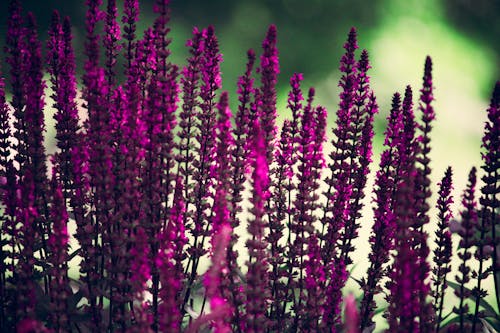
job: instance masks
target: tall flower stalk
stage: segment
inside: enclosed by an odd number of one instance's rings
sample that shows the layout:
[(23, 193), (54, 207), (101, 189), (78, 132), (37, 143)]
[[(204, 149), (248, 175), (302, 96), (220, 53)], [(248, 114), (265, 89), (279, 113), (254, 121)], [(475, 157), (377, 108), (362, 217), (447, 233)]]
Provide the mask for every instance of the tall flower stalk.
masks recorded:
[(436, 314), (436, 332), (439, 332), (440, 327), (443, 316), (443, 309), (445, 296), (445, 292), (447, 287), (447, 276), (451, 271), (452, 244), (451, 233), (449, 229), (449, 224), (452, 217), (451, 206), (453, 202), (453, 198), (451, 194), (452, 188), (452, 168), (448, 167), (442, 180), (439, 184), (437, 207), (438, 211), (438, 228), (435, 233), (436, 239), (436, 247), (434, 251), (434, 256), (433, 261), (435, 265), (432, 270), (432, 276), (433, 286), (431, 295), (434, 299), (433, 307)]

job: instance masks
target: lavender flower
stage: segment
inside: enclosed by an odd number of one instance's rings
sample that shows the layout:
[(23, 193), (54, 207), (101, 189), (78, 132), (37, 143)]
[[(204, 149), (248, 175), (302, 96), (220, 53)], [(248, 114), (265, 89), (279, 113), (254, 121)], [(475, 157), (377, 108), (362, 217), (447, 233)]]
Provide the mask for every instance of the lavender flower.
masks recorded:
[[(292, 202), (291, 192), (294, 186), (292, 182), (293, 174), (293, 161), (291, 157), (293, 152), (294, 144), (290, 134), (291, 128), (291, 122), (287, 119), (283, 123), (280, 135), (280, 139), (278, 147), (275, 151), (275, 159), (278, 165), (271, 170), (272, 178), (274, 182), (270, 195), (273, 207), (268, 213), (269, 219), (269, 232), (267, 239), (270, 245), (270, 265), (273, 267), (269, 274), (272, 303), (270, 309), (270, 315), (277, 319), (271, 324), (273, 330), (284, 330), (287, 324), (284, 318), (286, 305), (289, 299), (289, 290), (291, 282), (290, 275), (290, 266), (288, 272), (280, 268), (285, 262), (285, 257), (280, 254), (285, 253), (285, 247), (280, 241), (284, 235), (285, 227), (286, 222), (290, 227), (292, 216), (291, 208)], [(291, 232), (289, 227), (288, 231), (287, 243), (291, 245)], [(287, 284), (283, 280), (284, 276), (289, 278)], [(292, 261), (288, 259), (286, 261)]]
[(267, 243), (265, 240), (265, 202), (269, 199), (269, 194), (268, 190), (269, 182), (268, 166), (266, 158), (266, 145), (265, 138), (266, 134), (261, 128), (260, 124), (257, 120), (253, 125), (253, 134), (254, 132), (252, 157), (253, 161), (252, 184), (252, 197), (251, 201), (252, 207), (249, 212), (254, 216), (249, 222), (247, 230), (251, 237), (246, 243), (249, 253), (249, 258), (247, 262), (248, 270), (246, 277), (247, 282), (246, 297), (246, 305), (245, 332), (265, 332), (269, 324), (267, 317), (266, 319), (267, 307), (267, 301), (269, 297), (268, 282), (268, 262)]
[[(189, 285), (192, 285), (197, 274), (197, 269), (200, 257), (206, 253), (204, 246), (205, 239), (209, 236), (208, 221), (210, 217), (211, 213), (208, 212), (210, 205), (207, 200), (210, 196), (209, 189), (213, 181), (209, 171), (213, 162), (213, 155), (215, 144), (215, 138), (213, 129), (216, 123), (216, 113), (215, 109), (216, 99), (216, 92), (221, 87), (220, 64), (222, 60), (214, 28), (210, 26), (202, 31), (203, 46), (202, 59), (200, 65), (201, 76), (200, 99), (200, 110), (196, 124), (197, 131), (196, 140), (197, 144), (196, 153), (197, 158), (191, 163), (195, 170), (192, 177), (195, 184), (193, 191), (191, 195), (195, 210), (193, 216), (193, 228), (192, 233), (194, 237), (191, 270)], [(184, 301), (185, 305), (189, 299), (191, 287), (188, 287)]]
[[(370, 79), (367, 73), (370, 67), (367, 50), (363, 50), (361, 57), (357, 65), (357, 75), (356, 79), (357, 85), (350, 117), (352, 126), (352, 133), (347, 135), (352, 136), (352, 151), (356, 153), (356, 157), (351, 155), (351, 159), (349, 167), (353, 171), (350, 182), (352, 185), (352, 197), (350, 201), (349, 219), (346, 222), (345, 230), (340, 235), (341, 240), (339, 258), (345, 261), (346, 265), (351, 264), (350, 253), (355, 250), (352, 244), (352, 240), (356, 238), (358, 234), (357, 230), (360, 226), (358, 221), (361, 216), (361, 211), (363, 206), (364, 190), (369, 172), (369, 165), (371, 161), (373, 132), (373, 122), (374, 116), (378, 111), (378, 107), (374, 94), (371, 90), (369, 83)], [(345, 88), (351, 83), (347, 79)], [(352, 98), (345, 94), (343, 97)], [(349, 103), (346, 99), (345, 103)]]
[(231, 331), (230, 327), (225, 320), (228, 316), (231, 316), (231, 310), (226, 301), (221, 295), (219, 289), (220, 281), (220, 277), (225, 268), (226, 249), (228, 244), (229, 244), (232, 230), (230, 226), (226, 224), (220, 227), (220, 229), (218, 234), (212, 239), (213, 253), (212, 262), (213, 264), (205, 275), (203, 282), (207, 290), (207, 295), (210, 299), (211, 313), (198, 317), (188, 328), (186, 332), (189, 333), (193, 333), (198, 332), (201, 327), (207, 323), (212, 322), (214, 327), (214, 332), (221, 333), (227, 333)]
[(34, 180), (30, 169), (27, 169), (17, 188), (16, 219), (16, 224), (20, 226), (18, 230), (14, 229), (15, 246), (20, 247), (18, 261), (14, 273), (14, 277), (19, 284), (16, 294), (16, 316), (18, 320), (27, 318), (32, 320), (35, 316), (35, 286), (34, 282), (35, 260), (35, 251), (34, 246), (35, 242), (41, 235), (36, 222), (39, 215), (35, 205), (34, 186)]
[[(120, 45), (119, 43), (121, 38), (120, 27), (117, 21), (117, 11), (116, 0), (107, 0), (107, 9), (105, 19), (105, 32), (103, 40), (103, 44), (105, 49), (105, 75), (109, 88), (114, 87), (116, 83), (116, 78), (115, 67), (120, 49)], [(111, 93), (111, 88), (108, 93)]]
[(331, 174), (326, 180), (329, 189), (324, 193), (327, 199), (324, 207), (324, 211), (322, 220), (323, 228), (322, 232), (324, 245), (324, 262), (326, 266), (334, 258), (337, 244), (340, 237), (339, 231), (344, 229), (345, 221), (349, 220), (349, 203), (352, 197), (351, 170), (349, 166), (350, 156), (354, 156), (354, 147), (351, 140), (353, 135), (352, 131), (351, 116), (351, 110), (356, 99), (355, 95), (357, 87), (355, 51), (358, 47), (356, 37), (356, 31), (353, 27), (350, 31), (347, 42), (344, 44), (345, 54), (341, 57), (340, 69), (343, 74), (338, 85), (343, 89), (340, 95), (340, 103), (337, 112), (336, 127), (332, 130), (335, 137), (332, 141), (334, 148), (333, 152), (329, 156), (332, 162), (328, 165), (330, 169)]
[(321, 250), (320, 252), (318, 237), (314, 233), (310, 238), (308, 244), (308, 255), (309, 259), (305, 262), (306, 267), (305, 288), (307, 294), (305, 302), (305, 306), (301, 315), (301, 320), (300, 327), (306, 331), (320, 331), (321, 329), (320, 321), (322, 317), (324, 309), (325, 301), (324, 287), (326, 282), (326, 274), (321, 261)]
[(133, 294), (133, 300), (140, 304), (133, 310), (134, 315), (133, 320), (136, 324), (129, 328), (129, 333), (152, 332), (151, 328), (152, 320), (151, 316), (148, 312), (148, 303), (145, 302), (144, 294), (147, 289), (147, 282), (151, 277), (149, 261), (149, 246), (147, 243), (147, 235), (143, 228), (139, 226), (136, 230), (136, 234), (132, 236), (134, 244), (130, 251), (130, 254), (132, 258), (131, 267), (131, 271), (132, 273), (130, 277), (131, 291)]
[(52, 175), (51, 188), (53, 194), (51, 212), (52, 228), (52, 232), (48, 240), (48, 246), (50, 253), (48, 260), (52, 266), (52, 270), (51, 274), (52, 278), (49, 295), (51, 300), (51, 325), (56, 332), (64, 332), (70, 329), (70, 325), (68, 313), (68, 300), (71, 293), (69, 289), (68, 264), (69, 235), (67, 229), (68, 217), (61, 185), (58, 180), (57, 169), (55, 168)]
[(63, 186), (63, 194), (65, 199), (69, 199), (69, 192), (74, 188), (73, 180), (71, 151), (78, 144), (79, 118), (75, 100), (76, 96), (75, 61), (72, 45), (71, 44), (72, 40), (71, 27), (69, 18), (65, 18), (62, 26), (58, 12), (54, 11), (52, 19), (52, 24), (49, 33), (50, 38), (47, 44), (48, 54), (47, 56), (49, 65), (48, 70), (51, 75), (51, 82), (54, 93), (53, 98), (57, 111), (53, 118), (56, 120), (56, 138), (59, 151), (55, 156), (55, 163), (59, 165), (60, 175)]
[(256, 90), (253, 86), (255, 80), (251, 77), (255, 61), (255, 52), (250, 49), (247, 53), (248, 59), (244, 75), (240, 76), (238, 80), (238, 102), (239, 100), (238, 110), (235, 116), (235, 126), (233, 132), (235, 147), (233, 151), (233, 166), (231, 202), (231, 219), (234, 223), (233, 228), (235, 228), (240, 224), (236, 215), (242, 211), (241, 203), (242, 199), (242, 193), (244, 189), (245, 173), (249, 165), (247, 161), (248, 153), (247, 146), (247, 142), (250, 135), (251, 126), (250, 117), (250, 109), (252, 96)]
[(123, 8), (123, 16), (121, 21), (124, 25), (123, 30), (123, 36), (125, 40), (123, 44), (125, 55), (127, 61), (125, 65), (125, 74), (130, 74), (130, 70), (134, 61), (134, 52), (136, 33), (136, 24), (138, 20), (139, 12), (139, 0), (125, 0)]
[(364, 292), (360, 312), (361, 324), (360, 328), (362, 330), (369, 326), (373, 325), (373, 312), (376, 306), (373, 299), (380, 289), (378, 286), (381, 279), (384, 275), (384, 271), (383, 266), (388, 262), (390, 250), (393, 248), (393, 239), (395, 230), (393, 193), (396, 191), (397, 177), (399, 171), (397, 167), (397, 144), (402, 130), (401, 107), (401, 99), (399, 93), (395, 93), (392, 100), (392, 107), (389, 115), (384, 144), (386, 148), (382, 154), (376, 179), (374, 192), (376, 205), (374, 212), (375, 221), (370, 238), (371, 251), (369, 255), (370, 265), (362, 287)]
[(278, 51), (276, 47), (277, 39), (277, 30), (275, 25), (271, 25), (268, 29), (266, 36), (262, 44), (263, 52), (260, 58), (261, 63), (258, 70), (261, 75), (261, 84), (259, 98), (261, 102), (259, 111), (261, 115), (262, 128), (265, 134), (266, 152), (266, 157), (268, 164), (271, 164), (273, 153), (273, 144), (276, 134), (275, 122), (276, 120), (276, 90), (277, 76), (279, 73), (279, 68)]
[(460, 286), (460, 289), (456, 289), (455, 293), (459, 300), (459, 306), (453, 308), (453, 311), (459, 315), (460, 321), (460, 331), (464, 330), (465, 318), (468, 311), (468, 306), (464, 301), (471, 295), (465, 286), (470, 280), (470, 267), (468, 266), (468, 262), (471, 258), (471, 249), (474, 243), (474, 236), (478, 219), (476, 208), (475, 190), (476, 184), (476, 169), (474, 166), (469, 173), (469, 179), (466, 190), (464, 191), (462, 201), (462, 207), (460, 228), (457, 233), (460, 235), (458, 258), (462, 261), (458, 269), (460, 274), (456, 276), (456, 280)]
[(159, 271), (159, 280), (161, 284), (161, 288), (159, 294), (162, 301), (159, 305), (158, 313), (159, 317), (158, 329), (163, 332), (178, 332), (182, 321), (180, 307), (182, 304), (182, 283), (184, 276), (182, 262), (184, 258), (184, 247), (187, 241), (182, 220), (185, 208), (185, 204), (182, 198), (183, 187), (180, 177), (176, 183), (174, 199), (175, 203), (171, 210), (167, 227), (160, 233), (160, 248), (155, 260)]
[(195, 170), (192, 161), (195, 157), (195, 146), (197, 131), (196, 121), (198, 103), (200, 74), (204, 44), (202, 33), (197, 28), (193, 28), (193, 37), (186, 44), (190, 49), (190, 56), (188, 60), (188, 65), (183, 69), (181, 80), (183, 99), (182, 109), (179, 115), (180, 118), (178, 135), (179, 137), (177, 161), (178, 165), (178, 174), (183, 176), (184, 184), (184, 197), (186, 201), (186, 207), (183, 218), (183, 224), (187, 226), (189, 231), (195, 238), (193, 245), (189, 243), (187, 251), (189, 257), (185, 272), (191, 267), (191, 272), (187, 284), (182, 312), (190, 297), (191, 289), (196, 277), (197, 265), (198, 258), (204, 254), (204, 249), (198, 245), (198, 239), (201, 235), (201, 229), (193, 224), (193, 211), (189, 209), (189, 204), (193, 203), (195, 196), (194, 192), (189, 185), (194, 174)]
[(387, 283), (387, 287), (390, 291), (389, 302), (387, 313), (389, 328), (388, 332), (419, 332), (419, 321), (420, 303), (418, 297), (422, 281), (419, 280), (419, 265), (415, 258), (418, 258), (418, 252), (413, 246), (415, 232), (413, 228), (415, 217), (415, 210), (411, 202), (414, 192), (414, 180), (411, 174), (404, 176), (398, 188), (395, 198), (395, 206), (394, 210), (397, 227), (395, 238), (395, 247), (396, 251), (394, 261), (389, 274), (390, 281)]
[(16, 129), (16, 139), (18, 139), (18, 144), (16, 148), (18, 151), (18, 157), (19, 163), (23, 163), (25, 158), (24, 154), (26, 154), (23, 147), (23, 133), (25, 125), (23, 118), (23, 114), (22, 110), (25, 104), (25, 99), (23, 91), (23, 80), (22, 76), (23, 60), (22, 55), (25, 44), (25, 31), (23, 28), (23, 22), (21, 10), (21, 6), (19, 0), (11, 0), (9, 4), (9, 14), (7, 22), (7, 28), (5, 52), (6, 54), (6, 61), (10, 66), (10, 82), (12, 90), (12, 98), (11, 103), (17, 124)]
[(437, 315), (436, 322), (436, 332), (439, 332), (442, 316), (444, 301), (445, 291), (447, 287), (446, 277), (451, 270), (452, 246), (451, 234), (449, 230), (449, 224), (452, 217), (452, 213), (450, 207), (453, 202), (453, 198), (451, 194), (452, 186), (452, 168), (448, 167), (442, 180), (438, 185), (440, 187), (438, 192), (439, 196), (437, 203), (438, 215), (438, 228), (435, 233), (436, 237), (435, 241), (437, 246), (434, 252), (433, 262), (436, 264), (432, 271), (433, 275), (432, 277), (433, 285), (432, 296), (434, 299), (434, 311)]
[[(482, 168), (486, 174), (482, 178), (484, 185), (481, 189), (482, 195), (480, 199), (481, 208), (480, 215), (481, 221), (477, 226), (479, 237), (477, 241), (477, 250), (475, 255), (479, 262), (479, 266), (477, 272), (477, 283), (473, 290), (475, 298), (475, 305), (473, 327), (475, 329), (476, 320), (479, 313), (479, 306), (480, 300), (486, 296), (486, 290), (482, 289), (481, 282), (489, 275), (488, 268), (484, 269), (485, 262), (490, 258), (485, 249), (489, 246), (493, 247), (491, 273), (492, 271), (494, 281), (497, 306), (500, 306), (500, 263), (498, 246), (500, 242), (496, 229), (499, 222), (499, 214), (494, 212), (500, 204), (497, 193), (500, 187), (499, 181), (500, 155), (500, 81), (497, 81), (492, 96), (490, 105), (487, 111), (488, 115), (488, 120), (485, 125), (484, 134), (482, 141), (482, 146), (486, 151), (482, 153), (482, 158), (484, 162)], [(491, 236), (487, 234), (491, 232)]]

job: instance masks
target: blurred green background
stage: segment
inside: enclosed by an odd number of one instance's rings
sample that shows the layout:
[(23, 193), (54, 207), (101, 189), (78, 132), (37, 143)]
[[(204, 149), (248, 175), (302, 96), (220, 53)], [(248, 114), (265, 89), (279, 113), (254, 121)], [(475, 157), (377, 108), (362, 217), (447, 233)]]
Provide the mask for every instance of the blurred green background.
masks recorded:
[[(280, 67), (278, 109), (281, 117), (287, 117), (286, 98), (288, 81), (293, 72), (302, 72), (305, 78), (304, 87), (315, 85), (318, 101), (329, 109), (329, 128), (334, 123), (339, 91), (337, 84), (339, 79), (338, 62), (343, 51), (342, 47), (351, 26), (357, 27), (360, 48), (366, 48), (370, 53), (372, 84), (380, 106), (380, 114), (376, 117), (375, 163), (382, 148), (382, 138), (391, 97), (395, 91), (403, 92), (406, 85), (411, 84), (417, 96), (421, 85), (425, 56), (430, 55), (434, 61), (435, 108), (437, 115), (432, 136), (432, 152), (433, 184), (439, 181), (448, 165), (453, 165), (456, 203), (465, 185), (466, 176), (471, 166), (481, 166), (480, 146), (487, 106), (495, 81), (500, 79), (500, 0), (494, 0), (282, 0), (172, 0), (171, 7), (172, 61), (182, 66), (186, 63), (187, 50), (185, 45), (193, 26), (204, 27), (211, 23), (215, 26), (224, 60), (222, 65), (223, 89), (229, 91), (234, 107), (237, 77), (244, 71), (247, 48), (254, 48), (259, 54), (260, 45), (269, 24), (277, 24)], [(80, 75), (83, 66), (84, 18), (86, 8), (83, 1), (45, 0), (23, 0), (24, 11), (33, 11), (38, 19), (41, 35), (45, 40), (52, 10), (57, 8), (62, 15), (69, 15), (74, 25), (75, 45)], [(359, 260), (364, 262), (357, 266), (353, 274), (359, 278), (366, 267), (367, 241), (371, 224), (371, 209), (365, 209), (366, 224), (357, 243)], [(140, 32), (153, 22), (152, 0), (141, 1)], [(0, 10), (3, 14), (0, 20), (0, 43), (4, 45), (8, 0), (0, 0)], [(117, 0), (121, 8), (124, 0)], [(54, 142), (49, 131), (48, 140)], [(455, 217), (459, 213), (455, 203)], [(367, 205), (372, 196), (368, 194)], [(433, 197), (431, 206), (436, 205)]]

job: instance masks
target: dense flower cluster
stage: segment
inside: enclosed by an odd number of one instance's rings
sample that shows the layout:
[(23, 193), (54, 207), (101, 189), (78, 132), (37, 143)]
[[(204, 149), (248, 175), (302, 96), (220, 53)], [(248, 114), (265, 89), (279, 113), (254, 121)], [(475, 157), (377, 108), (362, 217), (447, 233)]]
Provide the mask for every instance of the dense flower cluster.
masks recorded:
[[(370, 83), (368, 51), (358, 53), (357, 29), (350, 29), (340, 64), (340, 101), (331, 135), (327, 135), (327, 109), (315, 102), (315, 89), (302, 90), (303, 74), (296, 73), (291, 76), (287, 107), (292, 117), (278, 124), (277, 91), (279, 68), (277, 27), (271, 24), (264, 39), (259, 59), (255, 50), (247, 51), (248, 61), (237, 83), (236, 113), (231, 110), (230, 95), (222, 89), (220, 52), (215, 27), (193, 28), (186, 65), (181, 68), (170, 61), (169, 0), (154, 0), (155, 22), (138, 37), (139, 0), (125, 0), (120, 21), (117, 0), (87, 0), (84, 75), (77, 80), (70, 19), (54, 11), (46, 43), (40, 40), (34, 15), (23, 13), (19, 0), (10, 0), (4, 56), (9, 67), (5, 80), (0, 74), (0, 332), (15, 332), (372, 332), (376, 328), (376, 314), (383, 313), (391, 332), (460, 332), (499, 329), (498, 311), (485, 300), (489, 293), (500, 303), (499, 215), (500, 171), (500, 81), (494, 88), (483, 139), (483, 174), (473, 167), (457, 219), (453, 219), (452, 174), (450, 166), (438, 186), (437, 217), (431, 216), (431, 129), (435, 116), (431, 57), (426, 57), (419, 101), (415, 105), (411, 86), (393, 95), (382, 152), (373, 188), (367, 186), (373, 154), (374, 118), (380, 109)], [(351, 277), (362, 212), (371, 197), (374, 215), (369, 244), (369, 268), (362, 278)], [(47, 157), (44, 144), (46, 106), (51, 104), (55, 110), (56, 153)], [(344, 294), (349, 276), (359, 284), (362, 295)], [(444, 305), (453, 297), (446, 288), (454, 288), (456, 305), (448, 314)], [(460, 260), (457, 274), (451, 277), (453, 254)], [(458, 251), (452, 246), (452, 231), (459, 237)], [(69, 267), (79, 267), (76, 276), (69, 274)], [(491, 279), (496, 290), (484, 289)], [(240, 253), (242, 243), (248, 252), (244, 258)], [(378, 301), (385, 294), (387, 306)]]

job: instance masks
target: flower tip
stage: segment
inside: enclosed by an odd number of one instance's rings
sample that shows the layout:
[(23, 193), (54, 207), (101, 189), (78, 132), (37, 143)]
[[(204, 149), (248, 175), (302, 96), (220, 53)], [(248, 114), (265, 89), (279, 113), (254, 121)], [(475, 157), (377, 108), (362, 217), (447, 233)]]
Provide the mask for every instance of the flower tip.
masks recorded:
[(213, 25), (209, 25), (205, 30), (204, 28), (203, 34), (204, 38), (210, 38), (215, 35), (215, 27)]
[(52, 15), (51, 19), (53, 24), (56, 23), (58, 23), (60, 20), (60, 15), (58, 10), (56, 9), (54, 9), (52, 13)]
[(253, 49), (249, 49), (247, 52), (247, 55), (248, 59), (252, 59), (255, 60), (256, 56), (256, 54), (254, 50)]
[(268, 29), (266, 36), (266, 40), (270, 41), (271, 42), (275, 42), (277, 37), (277, 28), (275, 24), (271, 24)]

